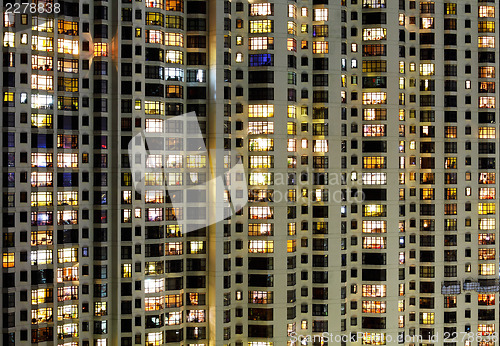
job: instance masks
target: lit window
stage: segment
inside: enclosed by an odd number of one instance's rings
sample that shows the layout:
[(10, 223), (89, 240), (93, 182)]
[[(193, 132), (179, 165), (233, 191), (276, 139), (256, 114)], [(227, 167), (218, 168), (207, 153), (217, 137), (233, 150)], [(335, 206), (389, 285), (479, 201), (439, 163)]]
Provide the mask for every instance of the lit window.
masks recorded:
[(274, 251), (274, 243), (273, 241), (261, 240), (249, 240), (248, 243), (248, 252), (251, 253), (273, 253)]
[(387, 242), (385, 237), (363, 237), (363, 249), (385, 249), (387, 246)]
[(483, 139), (495, 139), (496, 137), (496, 128), (494, 127), (479, 127), (478, 130), (478, 138)]
[(14, 47), (15, 45), (15, 34), (12, 32), (4, 32), (3, 42), (3, 46), (6, 47)]
[(250, 16), (262, 16), (273, 15), (273, 4), (269, 3), (260, 3), (256, 4), (251, 4), (250, 9)]
[(363, 105), (380, 104), (386, 104), (387, 102), (387, 94), (384, 92), (364, 92), (363, 95)]
[(250, 33), (272, 33), (273, 31), (273, 20), (251, 20), (250, 23)]
[(362, 303), (362, 312), (365, 313), (386, 313), (386, 302), (384, 301), (369, 301), (363, 300)]
[(167, 63), (182, 64), (183, 62), (183, 52), (179, 51), (171, 50), (166, 50), (165, 53), (165, 58), (166, 58), (165, 62)]
[(420, 64), (420, 75), (423, 76), (430, 76), (435, 74), (435, 65), (431, 63), (427, 63), (423, 64)]
[[(51, 37), (46, 37), (38, 36), (34, 35), (33, 37), (32, 35), (32, 50), (36, 50), (40, 51), (51, 52), (53, 51), (53, 38)], [(4, 35), (7, 34), (6, 32)], [(78, 45), (78, 43), (76, 40), (75, 43), (76, 41)], [(5, 41), (4, 44), (5, 46)]]
[(491, 36), (478, 36), (478, 48), (495, 48), (495, 37)]
[(274, 208), (272, 207), (249, 207), (249, 214), (248, 218), (251, 219), (273, 219), (274, 217)]
[(488, 276), (495, 275), (496, 271), (496, 265), (493, 263), (483, 263), (478, 265), (478, 269), (479, 275), (483, 275)]
[(252, 50), (259, 50), (274, 49), (274, 39), (271, 37), (250, 37), (249, 40), (249, 49)]
[(319, 9), (314, 9), (313, 16), (313, 20), (316, 21), (328, 21), (328, 9), (321, 8)]
[(254, 139), (249, 139), (248, 148), (249, 146), (249, 151), (273, 151), (274, 149), (274, 140), (270, 138), (252, 138)]
[(386, 28), (371, 28), (367, 29), (363, 29), (363, 40), (365, 41), (378, 40), (386, 40), (387, 36)]
[(2, 259), (3, 261), (3, 268), (10, 268), (15, 267), (15, 253), (11, 252), (4, 252), (3, 255)]
[[(74, 40), (66, 39), (59, 38), (57, 43), (58, 47), (57, 52), (60, 53), (71, 54), (75, 55), (79, 54), (79, 42), (78, 40)], [(101, 44), (102, 45), (106, 45), (107, 48), (107, 44)], [(101, 55), (103, 56), (107, 56), (107, 52), (106, 55)]]
[(363, 284), (362, 287), (362, 296), (365, 297), (385, 297), (386, 295), (386, 285), (368, 284)]
[[(168, 46), (176, 46), (183, 47), (184, 41), (184, 35), (181, 33), (165, 33), (165, 40), (164, 44)], [(147, 32), (146, 30), (146, 34), (147, 36)]]
[(290, 51), (297, 51), (297, 43), (296, 39), (292, 38), (287, 38), (287, 50)]
[(262, 121), (260, 122), (249, 122), (248, 127), (248, 134), (273, 134), (274, 132), (274, 123), (272, 122), (268, 122)]
[(365, 233), (386, 233), (387, 229), (387, 225), (386, 221), (380, 220), (373, 221), (363, 220), (362, 223), (362, 232)]
[(486, 17), (495, 18), (495, 6), (479, 6), (478, 13), (479, 13), (479, 17), (482, 18)]
[(274, 105), (249, 105), (248, 108), (248, 116), (251, 117), (273, 117), (274, 115)]
[(328, 54), (328, 42), (326, 41), (314, 41), (313, 44), (313, 53), (322, 54)]
[(494, 96), (481, 96), (483, 97), (479, 97), (478, 106), (480, 108), (495, 108), (496, 100)]
[(420, 312), (420, 323), (426, 325), (434, 324), (435, 318), (435, 313), (429, 312)]

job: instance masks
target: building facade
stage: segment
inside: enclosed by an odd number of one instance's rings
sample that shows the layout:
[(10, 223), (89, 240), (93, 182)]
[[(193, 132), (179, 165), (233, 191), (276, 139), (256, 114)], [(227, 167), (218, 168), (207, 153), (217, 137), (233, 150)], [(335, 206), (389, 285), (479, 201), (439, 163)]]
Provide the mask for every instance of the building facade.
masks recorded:
[[(2, 315), (2, 345), (44, 344), (71, 346), (145, 345), (226, 346), (335, 345), (498, 345), (499, 322), (496, 297), (499, 292), (496, 213), (496, 88), (498, 5), (495, 1), (331, 0), (209, 0), (111, 1), (37, 1), (27, 7), (6, 3), (1, 30), (3, 52), (2, 155)], [(225, 177), (225, 185), (245, 180), (247, 188), (230, 195), (214, 183), (216, 177)], [(146, 152), (131, 155), (130, 145), (141, 145), (138, 135), (150, 137)], [(248, 194), (248, 204), (230, 211), (226, 204)], [(185, 139), (201, 130), (204, 144), (192, 145)], [(229, 177), (227, 171), (241, 161), (246, 171)], [(196, 121), (176, 121), (175, 117), (194, 111)], [(137, 164), (147, 172), (134, 171)]]

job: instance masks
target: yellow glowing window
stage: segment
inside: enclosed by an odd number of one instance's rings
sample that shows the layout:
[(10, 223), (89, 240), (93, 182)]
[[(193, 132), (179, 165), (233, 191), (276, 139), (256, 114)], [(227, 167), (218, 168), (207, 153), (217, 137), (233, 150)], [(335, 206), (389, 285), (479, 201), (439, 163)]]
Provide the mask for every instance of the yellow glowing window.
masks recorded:
[(493, 294), (478, 294), (478, 305), (495, 305), (495, 293), (491, 293)]
[(274, 149), (274, 140), (270, 138), (251, 138), (253, 139), (249, 139), (249, 141), (248, 145), (249, 151), (273, 151)]
[(387, 231), (387, 222), (383, 220), (379, 220), (373, 221), (363, 220), (362, 223), (362, 232), (365, 233), (386, 233)]
[(319, 9), (314, 9), (313, 12), (313, 20), (316, 21), (328, 21), (328, 9), (321, 8)]
[(297, 40), (293, 38), (287, 38), (287, 50), (290, 51), (296, 51), (297, 49)]
[(249, 49), (252, 50), (259, 50), (274, 49), (274, 39), (271, 37), (250, 37), (249, 40)]
[(370, 28), (366, 29), (363, 29), (363, 41), (380, 40), (386, 40), (387, 36), (387, 29), (385, 28)]
[(496, 189), (494, 188), (479, 188), (479, 199), (483, 200), (486, 199), (496, 199)]
[(493, 96), (481, 96), (483, 97), (479, 97), (478, 103), (478, 107), (481, 108), (495, 108), (496, 106), (496, 98)]
[(287, 142), (287, 151), (290, 152), (295, 152), (297, 148), (297, 140), (295, 139), (288, 139)]
[(362, 173), (362, 181), (363, 185), (385, 185), (387, 182), (387, 174), (385, 173)]
[(192, 241), (188, 242), (188, 253), (191, 254), (204, 254), (205, 252), (205, 242), (203, 241)]
[(186, 160), (186, 167), (189, 168), (205, 168), (206, 166), (206, 156), (204, 155), (187, 155)]
[(296, 35), (297, 33), (297, 25), (296, 23), (292, 21), (288, 21), (287, 26), (287, 28), (288, 34), (292, 35)]
[(249, 207), (249, 219), (273, 219), (274, 217), (274, 208), (272, 207)]
[(292, 236), (296, 234), (296, 223), (288, 223), (287, 227), (288, 231), (288, 235), (291, 235)]
[(368, 121), (382, 120), (386, 120), (387, 118), (387, 110), (385, 109), (374, 109), (372, 108), (370, 109), (366, 108), (368, 109), (363, 109), (363, 120)]
[(385, 237), (363, 237), (363, 249), (385, 249), (387, 246), (387, 242)]
[(478, 335), (484, 335), (482, 336), (491, 335), (495, 335), (495, 324), (478, 324)]
[(170, 46), (177, 46), (182, 47), (184, 43), (184, 35), (181, 33), (165, 33), (165, 45)]
[(362, 312), (365, 313), (386, 313), (386, 302), (384, 301), (369, 301), (363, 300), (362, 303)]
[(329, 151), (328, 140), (324, 139), (325, 140), (313, 140), (313, 152), (316, 152), (325, 153)]
[(368, 205), (363, 205), (363, 216), (366, 217), (382, 217), (386, 216), (386, 205), (376, 204), (366, 204)]
[(445, 130), (444, 132), (445, 138), (457, 138), (457, 127), (455, 126), (445, 126)]
[(456, 200), (457, 198), (457, 188), (445, 188), (445, 199), (448, 200)]
[(482, 21), (478, 22), (478, 32), (481, 33), (494, 33), (495, 31), (495, 22), (491, 21)]
[(31, 206), (52, 206), (53, 204), (53, 199), (52, 192), (31, 192)]
[(363, 157), (363, 168), (370, 169), (379, 169), (386, 168), (386, 158), (381, 156), (367, 156)]
[(495, 260), (496, 256), (496, 250), (494, 249), (478, 249), (478, 260)]
[(65, 248), (63, 249), (59, 249), (57, 250), (58, 258), (58, 263), (64, 263), (77, 262), (78, 260), (78, 248)]
[(496, 265), (493, 263), (484, 263), (478, 265), (478, 269), (479, 275), (486, 275), (488, 276), (495, 275), (496, 271)]
[(164, 34), (162, 31), (158, 30), (146, 30), (146, 34), (145, 41), (146, 43), (150, 43), (163, 44), (164, 42)]
[(291, 239), (287, 240), (287, 252), (290, 253), (291, 253), (296, 251), (296, 240), (294, 239)]
[(58, 153), (57, 156), (57, 167), (62, 168), (78, 168), (78, 154), (64, 153)]
[(387, 94), (384, 92), (364, 92), (363, 95), (363, 105), (380, 104), (386, 104), (387, 102)]
[(479, 218), (478, 223), (478, 228), (481, 230), (494, 230), (496, 225), (496, 219), (491, 218), (489, 219), (483, 218)]
[(482, 18), (486, 17), (495, 18), (495, 6), (479, 6), (478, 11), (478, 15), (481, 19)]
[(493, 66), (480, 66), (478, 69), (478, 77), (483, 78), (494, 78), (495, 76), (495, 67)]
[(483, 139), (495, 139), (496, 137), (496, 128), (492, 127), (479, 127), (478, 130), (478, 138)]
[[(79, 41), (75, 40), (65, 39), (59, 38), (57, 42), (58, 46), (57, 52), (60, 53), (71, 54), (75, 55), (79, 54)], [(107, 48), (107, 44), (103, 44), (101, 45), (106, 45)], [(103, 56), (107, 56), (107, 54), (105, 55), (101, 55)]]
[(3, 268), (10, 268), (15, 267), (15, 253), (11, 252), (4, 252), (2, 257), (3, 263)]
[(251, 117), (273, 117), (274, 115), (274, 105), (249, 105), (248, 108), (248, 116)]
[(41, 308), (32, 310), (32, 324), (36, 324), (43, 323), (52, 322), (53, 320), (53, 312), (52, 308)]
[(163, 26), (164, 24), (164, 17), (161, 13), (151, 12), (146, 12), (146, 24), (149, 25), (158, 25)]
[(4, 32), (3, 42), (3, 46), (6, 47), (14, 47), (15, 45), (15, 34), (11, 32)]
[(478, 48), (495, 48), (495, 37), (491, 36), (479, 36), (478, 39)]
[[(181, 324), (182, 320), (182, 312), (178, 311), (180, 312), (170, 312), (165, 314), (165, 325), (177, 325)], [(186, 312), (186, 316), (187, 322), (200, 322), (200, 318), (203, 318), (203, 323), (204, 321), (204, 310), (187, 310)], [(201, 311), (201, 312), (199, 316), (194, 315), (192, 311)]]
[(478, 203), (478, 214), (481, 215), (492, 215), (496, 213), (496, 204), (494, 203)]
[(251, 4), (250, 9), (250, 16), (262, 16), (273, 15), (273, 4), (269, 3), (260, 3), (256, 4)]
[(296, 19), (297, 17), (297, 6), (293, 4), (289, 4), (288, 7), (288, 17)]
[[(32, 303), (34, 305), (43, 304), (48, 302), (52, 302), (53, 293), (53, 289), (51, 288), (45, 288), (43, 289), (35, 289), (31, 291)], [(51, 308), (47, 308), (50, 309), (52, 312)]]
[(435, 320), (435, 313), (429, 312), (421, 312), (420, 315), (420, 323), (423, 324), (429, 325), (430, 324), (434, 324)]
[(33, 75), (31, 77), (31, 87), (32, 89), (43, 90), (53, 90), (53, 76)]
[(455, 3), (445, 3), (445, 14), (450, 15), (456, 15), (456, 8), (457, 4)]
[(31, 251), (31, 265), (35, 265), (52, 264), (52, 250), (39, 250), (35, 251)]
[(446, 157), (444, 163), (444, 168), (447, 169), (457, 169), (457, 158), (455, 157)]
[(260, 122), (249, 122), (248, 127), (248, 134), (273, 134), (274, 132), (274, 123), (272, 122), (258, 121)]
[(363, 137), (374, 137), (385, 136), (386, 134), (386, 125), (381, 125), (375, 124), (377, 125), (363, 125)]
[(101, 56), (105, 57), (108, 56), (108, 44), (106, 43), (94, 43), (94, 56)]
[[(32, 36), (32, 50), (37, 50), (41, 51), (52, 52), (53, 50), (53, 38), (49, 37), (44, 37), (38, 36), (34, 35), (36, 36)], [(7, 34), (6, 32), (4, 35)], [(5, 41), (4, 44), (5, 46)]]
[(254, 172), (249, 174), (249, 185), (257, 185), (255, 186), (264, 185), (272, 185), (273, 181), (273, 173), (266, 173), (262, 172), (256, 173), (258, 172)]
[(78, 192), (76, 191), (60, 191), (58, 192), (57, 193), (57, 199), (58, 205), (66, 205), (77, 206), (78, 204)]
[(251, 223), (248, 226), (248, 235), (251, 236), (272, 236), (274, 232), (274, 225), (269, 223), (261, 223), (257, 224)]
[(166, 50), (165, 55), (165, 62), (167, 63), (182, 64), (183, 62), (183, 52), (179, 51), (171, 50)]
[(362, 296), (365, 297), (385, 297), (386, 295), (386, 285), (368, 284), (363, 284), (362, 287)]
[(32, 16), (32, 29), (33, 31), (46, 32), (53, 32), (54, 26), (54, 20), (50, 18), (45, 18), (36, 16)]
[(420, 75), (423, 76), (427, 76), (434, 75), (435, 73), (435, 65), (431, 63), (423, 63), (425, 64), (420, 64)]
[(314, 41), (313, 44), (313, 53), (322, 54), (327, 54), (328, 52), (328, 42), (326, 41)]
[(159, 332), (153, 332), (149, 333), (146, 333), (146, 345), (149, 346), (158, 346), (163, 345), (163, 333)]
[(261, 240), (249, 240), (248, 243), (248, 252), (251, 253), (273, 253), (274, 251), (274, 243), (273, 241)]
[(36, 55), (32, 55), (32, 69), (34, 70), (38, 70), (51, 71), (53, 68), (53, 57), (47, 57)]
[(295, 135), (296, 133), (296, 123), (292, 122), (287, 122), (287, 134), (290, 135)]
[(250, 28), (250, 33), (272, 33), (274, 29), (273, 28), (273, 20), (252, 20), (249, 22)]
[[(63, 20), (59, 20), (58, 23), (58, 33), (61, 34), (76, 36), (78, 33), (79, 27), (78, 22), (67, 21)], [(39, 26), (40, 24), (40, 19), (39, 21)]]

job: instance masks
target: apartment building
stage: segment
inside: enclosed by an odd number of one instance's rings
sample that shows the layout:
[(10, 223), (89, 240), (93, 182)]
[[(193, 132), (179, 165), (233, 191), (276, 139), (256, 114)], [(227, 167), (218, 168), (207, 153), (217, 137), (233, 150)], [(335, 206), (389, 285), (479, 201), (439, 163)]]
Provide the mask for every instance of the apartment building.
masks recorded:
[[(25, 7), (5, 2), (1, 32), (3, 52), (2, 155), (2, 345), (114, 346), (119, 345), (249, 346), (314, 345), (446, 345), (489, 346), (498, 343), (499, 321), (495, 300), (499, 290), (497, 249), (496, 178), (496, 33), (498, 5), (495, 1), (331, 0), (203, 0), (37, 1)], [(212, 183), (219, 176), (227, 182), (246, 181), (247, 188), (230, 194)], [(230, 211), (226, 204), (248, 194), (248, 204)], [(131, 152), (131, 147), (143, 145), (137, 135), (151, 139), (144, 153)], [(200, 130), (204, 144), (192, 146), (186, 139)], [(246, 172), (228, 177), (227, 172), (239, 162)], [(197, 119), (181, 120), (179, 116), (192, 111)]]

